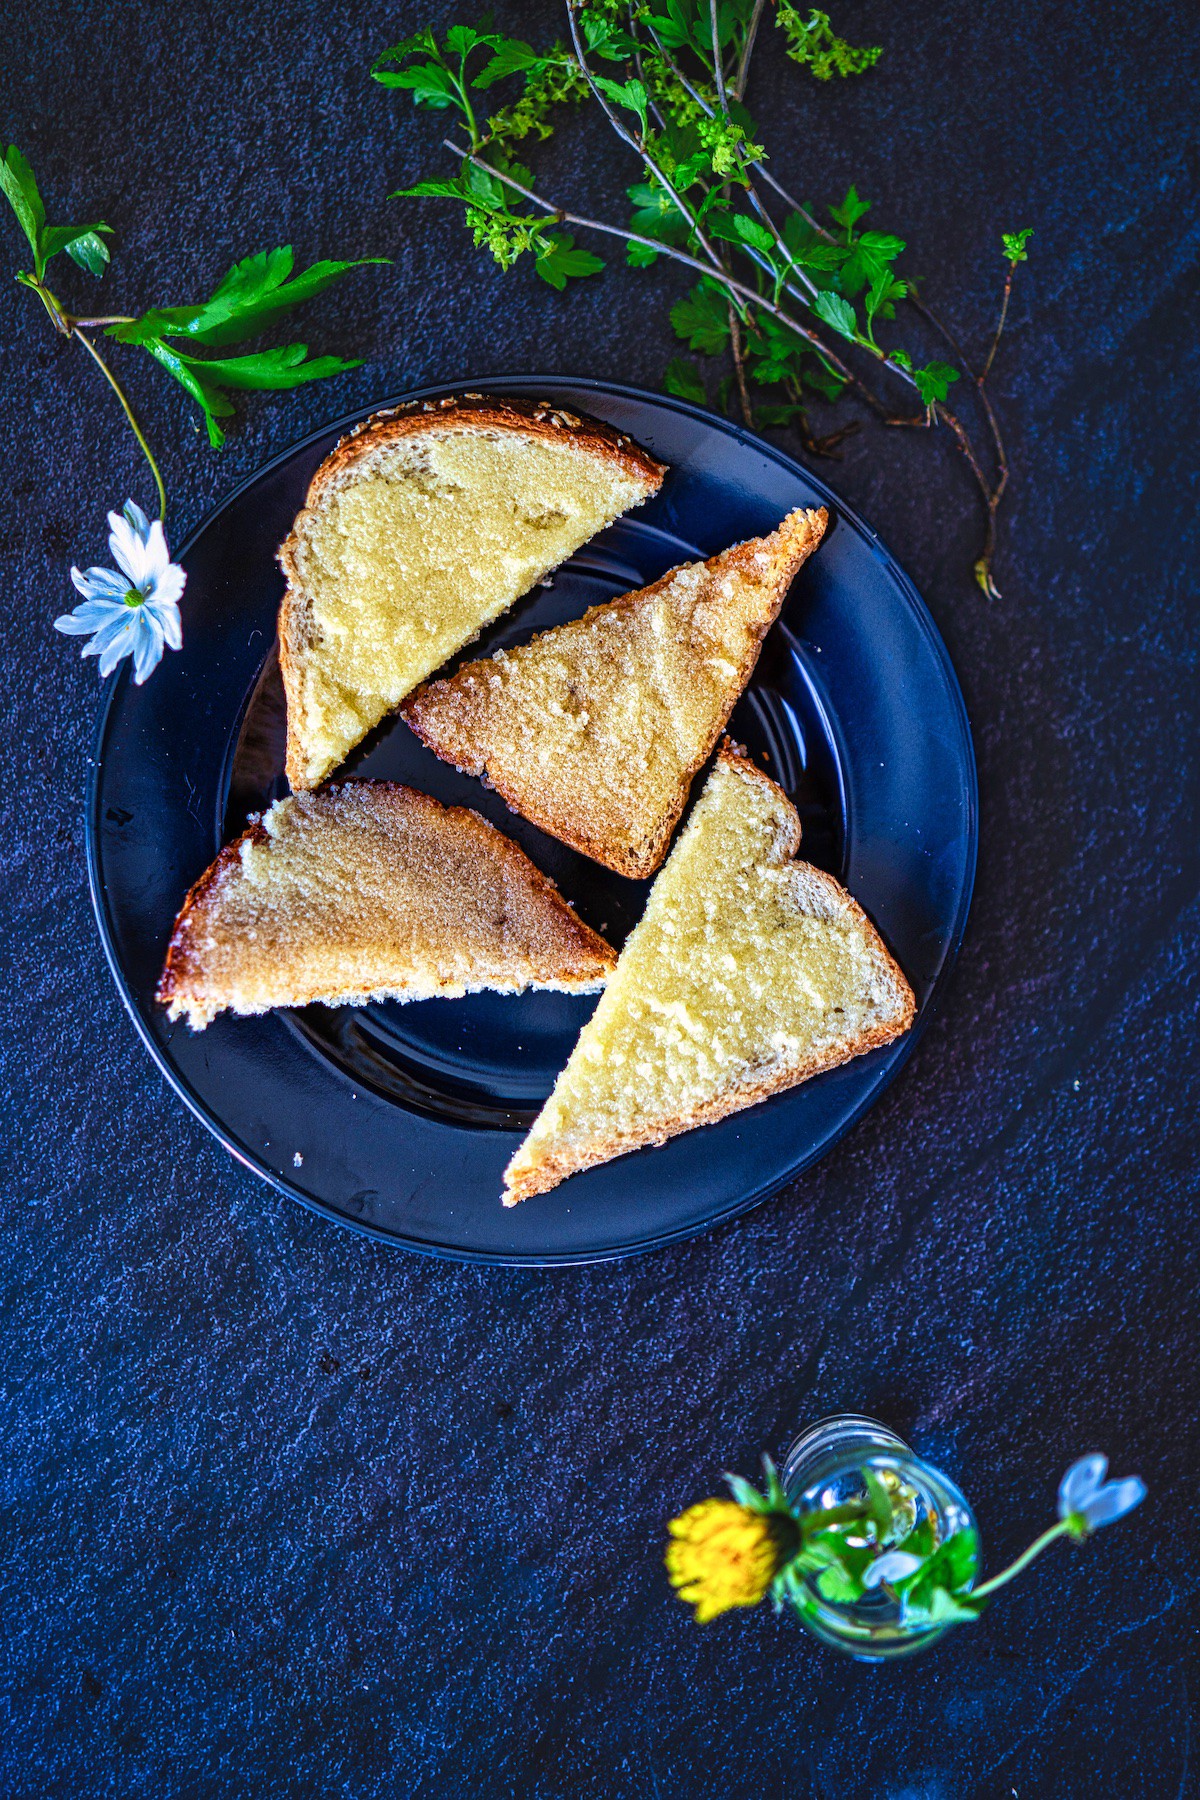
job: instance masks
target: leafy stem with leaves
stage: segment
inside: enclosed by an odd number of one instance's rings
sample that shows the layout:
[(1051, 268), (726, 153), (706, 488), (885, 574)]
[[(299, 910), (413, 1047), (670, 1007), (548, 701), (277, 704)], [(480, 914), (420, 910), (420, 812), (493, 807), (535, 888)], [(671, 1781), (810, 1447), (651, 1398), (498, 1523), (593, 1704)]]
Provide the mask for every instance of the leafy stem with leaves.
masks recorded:
[[(747, 425), (796, 427), (809, 453), (829, 456), (859, 422), (855, 417), (820, 436), (810, 422), (811, 408), (846, 400), (891, 427), (945, 428), (977, 484), (985, 514), (984, 539), (974, 572), (983, 591), (994, 594), (995, 519), (1009, 476), (1000, 424), (986, 387), (1006, 320), (1016, 263), (1024, 260), (1030, 231), (1002, 236), (1008, 266), (999, 324), (979, 375), (899, 262), (907, 248), (903, 238), (864, 223), (871, 207), (852, 184), (842, 201), (821, 210), (794, 198), (766, 167), (766, 149), (745, 101), (751, 61), (769, 11), (764, 0), (567, 0), (568, 38), (543, 50), (491, 30), (455, 24), (441, 41), (427, 28), (381, 54), (372, 72), (377, 82), (409, 92), (415, 105), (455, 113), (461, 130), (443, 140), (460, 164), (454, 176), (422, 180), (398, 190), (399, 197), (457, 200), (474, 240), (507, 269), (528, 252), (540, 277), (558, 289), (605, 266), (565, 228), (624, 241), (629, 266), (647, 268), (662, 259), (691, 271), (694, 286), (671, 309), (672, 328), (700, 358), (729, 358), (716, 400), (727, 411), (735, 395)], [(579, 213), (547, 195), (513, 150), (522, 140), (551, 138), (564, 104), (590, 103), (640, 163), (640, 178), (625, 190), (632, 209), (623, 223)], [(819, 82), (861, 76), (879, 61), (880, 47), (856, 47), (837, 35), (827, 14), (775, 0), (772, 7), (786, 55)], [(698, 404), (709, 400), (702, 368), (677, 356), (664, 371), (666, 389)], [(504, 82), (520, 83), (516, 98), (483, 120), (477, 97)], [(949, 349), (953, 362), (931, 353), (930, 334)], [(906, 411), (896, 402), (906, 390), (918, 404)], [(967, 407), (949, 404), (955, 384)]]
[(73, 313), (46, 283), (47, 265), (62, 252), (94, 279), (103, 276), (109, 264), (111, 227), (101, 221), (81, 226), (49, 226), (42, 196), (30, 165), (14, 145), (0, 159), (0, 187), (30, 247), (33, 268), (16, 272), (15, 282), (36, 294), (60, 336), (82, 346), (114, 392), (153, 476), (161, 517), (166, 515), (166, 495), (161, 471), (124, 388), (92, 338), (95, 332), (146, 353), (183, 388), (201, 411), (211, 446), (219, 449), (225, 440), (220, 421), (234, 414), (231, 393), (253, 390), (284, 390), (357, 367), (359, 362), (334, 356), (310, 357), (306, 344), (294, 343), (230, 355), (197, 354), (240, 344), (275, 326), (292, 308), (318, 296), (353, 268), (389, 260), (381, 258), (320, 262), (296, 274), (290, 246), (254, 254), (234, 264), (206, 300), (197, 304), (152, 308), (139, 315)]

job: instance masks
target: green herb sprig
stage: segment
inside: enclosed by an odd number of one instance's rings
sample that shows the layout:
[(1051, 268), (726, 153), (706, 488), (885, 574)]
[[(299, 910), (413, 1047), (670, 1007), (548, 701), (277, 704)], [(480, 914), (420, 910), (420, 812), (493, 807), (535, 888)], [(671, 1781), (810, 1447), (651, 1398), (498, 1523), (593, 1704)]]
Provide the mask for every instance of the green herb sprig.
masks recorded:
[[(813, 405), (844, 401), (891, 427), (944, 428), (965, 460), (980, 494), (986, 524), (974, 577), (992, 595), (996, 518), (1008, 481), (1008, 457), (987, 382), (1005, 324), (1013, 278), (1031, 231), (1002, 236), (1008, 266), (999, 320), (986, 361), (978, 375), (954, 334), (931, 308), (913, 274), (898, 270), (906, 241), (864, 223), (871, 207), (852, 185), (841, 202), (821, 209), (793, 198), (770, 172), (760, 130), (744, 103), (751, 61), (767, 12), (765, 0), (651, 0), (651, 4), (566, 0), (568, 37), (540, 51), (525, 41), (467, 25), (452, 26), (442, 41), (428, 28), (383, 52), (371, 72), (378, 83), (408, 92), (416, 105), (455, 115), (455, 132), (443, 141), (458, 162), (458, 174), (414, 182), (392, 197), (457, 200), (475, 243), (506, 269), (528, 253), (539, 276), (557, 289), (602, 270), (601, 258), (578, 245), (576, 232), (623, 241), (628, 266), (643, 269), (664, 258), (690, 271), (694, 285), (670, 310), (674, 332), (700, 357), (726, 361), (716, 400), (728, 412), (734, 393), (747, 426), (791, 426), (812, 455), (833, 455), (858, 418), (818, 436), (810, 419)], [(516, 159), (515, 145), (550, 138), (564, 105), (591, 105), (640, 163), (640, 178), (625, 190), (631, 208), (624, 224), (579, 214), (540, 191), (531, 168)], [(837, 35), (827, 14), (775, 0), (774, 15), (786, 55), (820, 81), (861, 76), (879, 61), (881, 47), (856, 47)], [(667, 391), (706, 404), (709, 385), (696, 361), (676, 356), (664, 372)], [(521, 84), (515, 98), (485, 118), (481, 97), (505, 81)], [(934, 334), (954, 360), (917, 351)]]
[(109, 265), (111, 228), (101, 220), (82, 226), (51, 226), (34, 172), (20, 150), (11, 145), (0, 162), (0, 186), (32, 251), (33, 269), (17, 271), (15, 281), (38, 296), (57, 332), (86, 351), (116, 395), (155, 480), (161, 516), (165, 516), (166, 498), (162, 475), (125, 390), (92, 338), (97, 332), (148, 355), (182, 387), (200, 410), (212, 448), (221, 448), (225, 437), (220, 421), (234, 415), (232, 395), (241, 391), (285, 390), (358, 367), (360, 362), (329, 355), (310, 357), (307, 345), (298, 342), (228, 355), (197, 354), (240, 344), (275, 326), (293, 308), (319, 295), (352, 269), (389, 260), (380, 258), (320, 262), (296, 274), (290, 246), (253, 254), (234, 264), (207, 299), (196, 304), (152, 308), (139, 315), (75, 313), (46, 284), (47, 265), (64, 251), (89, 276), (101, 278)]

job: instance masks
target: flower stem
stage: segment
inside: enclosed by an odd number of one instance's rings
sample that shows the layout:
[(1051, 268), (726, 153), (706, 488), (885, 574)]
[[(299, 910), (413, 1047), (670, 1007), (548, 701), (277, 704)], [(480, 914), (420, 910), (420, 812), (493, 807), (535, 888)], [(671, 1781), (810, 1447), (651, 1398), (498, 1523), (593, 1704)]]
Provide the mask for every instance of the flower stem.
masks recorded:
[(115, 393), (152, 473), (158, 492), (160, 516), (165, 522), (166, 508), (165, 489), (158, 466), (139, 425), (124, 391), (104, 360), (94, 346), (78, 327), (74, 326), (71, 333), (84, 347), (96, 363)]
[(1053, 1541), (1068, 1534), (1070, 1529), (1068, 1520), (1060, 1520), (1044, 1532), (1019, 1556), (1005, 1569), (985, 1582), (971, 1590), (973, 1600), (984, 1597), (1005, 1585), (1021, 1572)]
[(836, 1506), (801, 1515), (799, 1522), (803, 1535), (810, 1535), (837, 1524), (868, 1518), (871, 1512), (870, 1502), (866, 1501), (848, 1501)]

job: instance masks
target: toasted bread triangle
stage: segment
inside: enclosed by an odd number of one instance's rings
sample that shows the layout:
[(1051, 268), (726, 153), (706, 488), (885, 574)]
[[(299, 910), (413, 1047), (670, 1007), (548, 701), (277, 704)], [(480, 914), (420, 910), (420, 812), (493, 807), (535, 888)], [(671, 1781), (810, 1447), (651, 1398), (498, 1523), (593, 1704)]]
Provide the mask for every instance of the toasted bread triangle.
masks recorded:
[(358, 781), (279, 801), (221, 854), (190, 891), (176, 922), (158, 991), (159, 1001), (200, 1030), (223, 1008), (246, 1015), (319, 1001), (333, 1005), (381, 999), (455, 998), (484, 988), (516, 993), (530, 986), (587, 992), (599, 988), (617, 959), (609, 946), (581, 922), (519, 848), (471, 810), (443, 807), (426, 795), (395, 783)]
[(485, 777), (513, 809), (562, 841), (627, 877), (646, 877), (660, 865), (696, 774), (712, 750), (756, 664), (764, 635), (778, 614), (794, 575), (822, 538), (828, 515), (822, 510), (792, 512), (772, 534), (737, 545), (705, 562), (680, 566), (649, 586), (593, 608), (583, 618), (540, 634), (523, 647), (465, 667), (451, 677), (422, 686), (400, 710), (428, 747), (469, 774)]
[(343, 439), (315, 472), (303, 509), (278, 554), (288, 584), (279, 615), (280, 660), (287, 700), (287, 774), (293, 792), (314, 787), (416, 686), (599, 530), (658, 490), (666, 471), (625, 436), (552, 406), (466, 395), (380, 413)]
[(832, 877), (794, 858), (799, 843), (800, 819), (781, 789), (727, 746), (722, 752), (587, 1025), (542, 1112), (506, 1170), (506, 1206), (552, 1188), (573, 1173), (733, 1113), (903, 1034), (916, 1015), (912, 990), (863, 911)]

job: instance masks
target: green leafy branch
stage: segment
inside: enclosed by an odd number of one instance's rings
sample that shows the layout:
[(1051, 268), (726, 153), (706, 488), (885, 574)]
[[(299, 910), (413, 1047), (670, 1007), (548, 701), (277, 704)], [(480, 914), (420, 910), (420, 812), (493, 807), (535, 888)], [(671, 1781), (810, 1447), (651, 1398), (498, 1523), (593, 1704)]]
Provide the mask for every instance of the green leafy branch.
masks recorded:
[(769, 1589), (777, 1609), (788, 1603), (803, 1614), (812, 1612), (818, 1600), (850, 1608), (874, 1590), (893, 1601), (902, 1626), (919, 1628), (965, 1622), (978, 1618), (994, 1594), (1026, 1570), (1051, 1544), (1064, 1538), (1079, 1544), (1136, 1508), (1146, 1496), (1146, 1485), (1137, 1477), (1107, 1481), (1107, 1458), (1094, 1454), (1080, 1459), (1066, 1471), (1058, 1491), (1058, 1518), (1006, 1567), (979, 1583), (980, 1547), (974, 1526), (962, 1525), (942, 1537), (933, 1511), (917, 1504), (917, 1488), (896, 1468), (864, 1466), (858, 1471), (862, 1493), (831, 1507), (809, 1508), (790, 1499), (770, 1458), (765, 1456), (763, 1490), (735, 1475), (725, 1477), (736, 1503), (750, 1513), (784, 1521), (792, 1535)]
[(180, 385), (200, 410), (213, 449), (225, 443), (221, 422), (235, 413), (230, 395), (242, 391), (285, 390), (360, 366), (358, 361), (328, 355), (310, 357), (307, 344), (297, 342), (230, 355), (197, 355), (243, 343), (274, 327), (297, 306), (317, 297), (353, 268), (389, 260), (322, 261), (296, 274), (292, 249), (286, 245), (250, 256), (233, 265), (208, 298), (197, 304), (152, 308), (139, 315), (73, 313), (46, 284), (47, 265), (62, 251), (92, 277), (102, 277), (109, 263), (109, 225), (49, 226), (38, 185), (26, 158), (12, 145), (0, 162), (0, 186), (32, 251), (33, 269), (17, 271), (15, 281), (38, 296), (58, 333), (83, 348), (112, 388), (151, 470), (157, 490), (160, 512), (165, 517), (166, 497), (161, 472), (124, 389), (92, 337), (97, 332), (148, 355)]
[[(398, 190), (398, 196), (457, 200), (474, 241), (507, 269), (528, 252), (539, 275), (558, 289), (605, 266), (566, 229), (622, 240), (629, 267), (646, 268), (663, 259), (691, 271), (693, 286), (671, 308), (672, 327), (694, 355), (727, 362), (716, 403), (728, 412), (735, 393), (745, 424), (793, 428), (811, 454), (830, 455), (860, 421), (856, 415), (821, 435), (814, 429), (811, 409), (842, 403), (891, 427), (943, 428), (963, 457), (978, 488), (985, 513), (984, 540), (974, 574), (991, 594), (996, 515), (1008, 482), (1008, 462), (998, 419), (986, 385), (1005, 324), (1016, 262), (1024, 260), (1029, 231), (1003, 237), (1008, 266), (999, 322), (980, 374), (900, 262), (908, 247), (900, 236), (865, 223), (871, 206), (852, 185), (841, 202), (821, 208), (792, 197), (768, 169), (765, 145), (743, 98), (767, 0), (567, 1), (568, 39), (541, 51), (520, 39), (459, 25), (441, 41), (428, 29), (383, 53), (372, 72), (378, 82), (408, 91), (416, 104), (454, 113), (459, 130), (443, 140), (460, 164), (456, 177), (420, 181)], [(640, 163), (640, 178), (626, 189), (631, 208), (624, 223), (584, 215), (543, 194), (531, 169), (513, 159), (515, 143), (550, 139), (566, 106), (592, 105)], [(861, 76), (879, 61), (880, 47), (857, 47), (837, 36), (827, 14), (775, 0), (774, 17), (787, 56), (819, 81)], [(676, 356), (664, 371), (666, 389), (696, 403), (708, 403), (708, 383), (696, 361)], [(515, 98), (484, 120), (477, 96), (507, 81), (520, 86)], [(929, 352), (931, 332), (953, 360)]]

